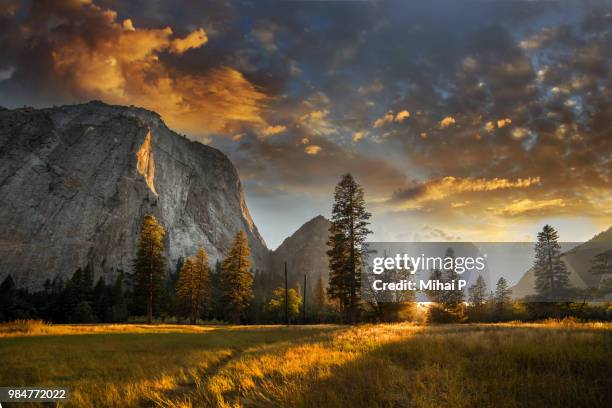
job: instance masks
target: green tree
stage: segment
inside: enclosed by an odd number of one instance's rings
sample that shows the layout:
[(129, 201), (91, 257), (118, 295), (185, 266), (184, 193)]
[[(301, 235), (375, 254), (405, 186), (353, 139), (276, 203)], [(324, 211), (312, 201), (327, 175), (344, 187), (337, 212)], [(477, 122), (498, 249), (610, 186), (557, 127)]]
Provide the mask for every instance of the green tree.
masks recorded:
[(452, 248), (448, 248), (445, 253), (444, 261), (444, 265), (451, 264), (452, 259), (452, 266), (444, 269), (443, 271), (444, 281), (448, 283), (453, 283), (454, 289), (448, 290), (442, 292), (442, 304), (447, 311), (454, 313), (460, 313), (464, 298), (464, 294), (463, 290), (459, 289), (458, 286), (459, 275), (455, 269), (455, 253)]
[(8, 321), (12, 320), (16, 318), (15, 310), (18, 303), (18, 296), (16, 286), (13, 279), (10, 273), (2, 282), (0, 285), (0, 320), (4, 321)]
[(328, 243), (329, 249), (327, 253), (329, 258), (330, 273), (328, 294), (330, 298), (338, 299), (346, 321), (350, 323), (356, 323), (360, 301), (361, 277), (366, 249), (365, 244), (367, 236), (371, 232), (368, 227), (371, 215), (366, 209), (363, 189), (350, 174), (346, 174), (335, 188), (330, 231)]
[(500, 277), (497, 282), (493, 300), (496, 308), (497, 313), (503, 314), (507, 309), (510, 304), (512, 291), (508, 286), (508, 282), (504, 277)]
[(240, 230), (233, 240), (232, 246), (229, 254), (223, 263), (220, 280), (221, 300), (225, 318), (235, 323), (239, 323), (242, 314), (248, 309), (253, 298), (253, 277), (250, 272), (250, 250), (246, 235), (243, 230)]
[(134, 288), (135, 296), (140, 301), (146, 301), (147, 308), (146, 311), (148, 324), (152, 324), (153, 310), (156, 301), (158, 301), (158, 297), (164, 277), (166, 273), (167, 265), (166, 259), (164, 255), (164, 245), (163, 240), (165, 233), (164, 229), (153, 215), (147, 214), (144, 217), (138, 245), (137, 255), (133, 265)]
[[(285, 306), (285, 291), (284, 287), (279, 287), (273, 291), (273, 297), (269, 300), (265, 307), (266, 311), (273, 316), (276, 321), (280, 321), (284, 320)], [(302, 297), (298, 288), (290, 288), (288, 291), (288, 311), (290, 320), (298, 318), (300, 314), (300, 306), (302, 301)]]
[(559, 237), (557, 232), (551, 225), (545, 225), (542, 230), (538, 235), (535, 251), (534, 273), (535, 275), (535, 289), (540, 301), (551, 302), (557, 302), (569, 295), (571, 289), (569, 281), (569, 273), (564, 262), (561, 258), (561, 247), (558, 241)]
[(69, 316), (67, 320), (71, 323), (91, 323), (96, 321), (96, 317), (89, 302), (83, 301), (74, 307)]
[(319, 275), (314, 291), (313, 308), (317, 318), (320, 319), (324, 312), (327, 304), (327, 295), (324, 284), (323, 277)]
[(468, 290), (468, 301), (472, 307), (479, 308), (483, 306), (486, 302), (487, 298), (487, 291), (486, 282), (480, 274), (476, 281)]
[(599, 284), (598, 292), (604, 295), (610, 293), (612, 286), (612, 249), (599, 253), (592, 259), (591, 264), (590, 272), (594, 275), (601, 275), (602, 277)]
[[(404, 290), (388, 290), (378, 291), (374, 290), (373, 285), (375, 279), (386, 283), (406, 281), (412, 281), (414, 268), (411, 262), (407, 267), (399, 269), (389, 269), (385, 268), (383, 272), (377, 275), (367, 275), (363, 277), (369, 281), (363, 286), (362, 299), (368, 307), (366, 310), (379, 322), (395, 322), (411, 318), (415, 309), (415, 291), (406, 289)], [(385, 250), (385, 258), (387, 254)]]
[(107, 322), (108, 311), (111, 306), (110, 301), (110, 296), (109, 289), (105, 282), (104, 278), (101, 276), (94, 287), (93, 292), (92, 309), (95, 315), (98, 322)]
[(221, 260), (217, 260), (214, 267), (211, 271), (211, 314), (213, 319), (219, 320), (223, 320), (224, 317), (223, 306), (221, 302), (221, 286), (222, 264)]
[[(443, 291), (437, 290), (427, 290), (425, 292), (429, 300), (432, 302), (440, 304), (444, 301), (444, 295)], [(430, 273), (429, 280), (434, 281), (445, 282), (445, 277), (440, 269), (433, 269)]]
[(111, 306), (108, 317), (107, 316), (107, 321), (112, 322), (123, 322), (127, 321), (128, 317), (128, 311), (127, 302), (124, 294), (123, 287), (124, 273), (120, 272), (117, 277), (114, 284), (111, 289)]
[(208, 256), (204, 248), (200, 248), (195, 257), (189, 258), (185, 261), (181, 270), (179, 280), (177, 286), (177, 296), (182, 307), (189, 317), (192, 324), (195, 324), (198, 317), (203, 317), (208, 310), (210, 301), (210, 272), (208, 262)]

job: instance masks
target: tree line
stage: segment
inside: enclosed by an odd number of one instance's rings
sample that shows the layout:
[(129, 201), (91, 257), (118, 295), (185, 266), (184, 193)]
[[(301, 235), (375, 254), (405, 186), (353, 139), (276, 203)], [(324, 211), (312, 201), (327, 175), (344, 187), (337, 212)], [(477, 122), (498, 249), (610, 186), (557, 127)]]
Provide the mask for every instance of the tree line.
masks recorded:
[(67, 280), (57, 277), (44, 283), (42, 290), (31, 292), (26, 289), (18, 289), (9, 274), (0, 285), (0, 321), (35, 318), (58, 323), (109, 323), (133, 321), (185, 321), (193, 324), (202, 321), (241, 323), (283, 323), (286, 298), (290, 322), (311, 322), (334, 321), (333, 311), (327, 297), (322, 277), (320, 276), (313, 289), (307, 314), (304, 309), (303, 289), (298, 285), (285, 292), (281, 275), (251, 269), (250, 250), (246, 234), (242, 230), (237, 233), (225, 258), (218, 261), (211, 267), (206, 249), (202, 245), (193, 256), (178, 260), (173, 272), (165, 256), (164, 238), (166, 231), (153, 215), (144, 215), (135, 257), (131, 271), (127, 272), (120, 271), (113, 282), (106, 283), (102, 276), (95, 282), (91, 265), (79, 269)]
[[(599, 320), (612, 319), (612, 307), (608, 305), (590, 305), (586, 302), (594, 297), (612, 293), (612, 249), (597, 255), (592, 261), (591, 273), (609, 276), (598, 287), (579, 290), (571, 285), (568, 271), (562, 256), (558, 233), (551, 225), (545, 225), (537, 237), (533, 270), (535, 278), (535, 294), (521, 301), (513, 300), (507, 279), (500, 277), (493, 291), (489, 290), (483, 277), (479, 276), (473, 285), (468, 288), (468, 297), (456, 284), (454, 289), (430, 291), (426, 293), (430, 302), (427, 308), (427, 320), (434, 322), (470, 322), (543, 319), (549, 317), (560, 318), (569, 316)], [(366, 266), (365, 260), (368, 255), (367, 237), (371, 232), (368, 227), (371, 215), (366, 209), (363, 189), (350, 174), (346, 174), (335, 189), (331, 225), (329, 232), (328, 253), (330, 273), (328, 295), (337, 304), (344, 322), (353, 324), (359, 321), (398, 321), (412, 319), (416, 310), (414, 290), (394, 293), (392, 299), (378, 295), (361, 282)], [(452, 268), (431, 270), (430, 278), (444, 283), (456, 282), (460, 275)], [(404, 276), (398, 271), (385, 271), (393, 276), (392, 280), (409, 279), (411, 274), (404, 272)], [(450, 247), (444, 257), (456, 256)]]
[[(327, 286), (321, 273), (309, 288), (297, 286), (289, 288), (281, 274), (252, 269), (247, 235), (242, 230), (237, 233), (226, 256), (211, 267), (206, 250), (202, 245), (194, 255), (178, 261), (171, 269), (165, 256), (164, 238), (166, 231), (153, 215), (144, 215), (137, 248), (131, 271), (119, 271), (113, 282), (106, 282), (102, 276), (95, 283), (91, 265), (79, 268), (67, 282), (58, 277), (45, 282), (42, 290), (31, 292), (26, 289), (17, 289), (10, 274), (0, 285), (0, 321), (29, 318), (38, 318), (54, 322), (123, 322), (141, 318), (147, 322), (180, 320), (196, 323), (202, 321), (222, 321), (234, 323), (296, 323), (341, 322), (352, 324), (365, 321), (378, 322), (414, 320), (417, 309), (414, 291), (396, 292), (393, 299), (380, 297), (362, 284), (368, 253), (367, 241), (371, 214), (367, 211), (363, 189), (350, 174), (345, 174), (335, 189), (327, 249), (329, 276)], [(426, 293), (430, 301), (425, 317), (431, 322), (467, 322), (523, 320), (571, 316), (601, 320), (612, 319), (612, 308), (607, 305), (592, 306), (586, 302), (594, 296), (612, 294), (612, 249), (596, 255), (592, 261), (591, 273), (605, 276), (598, 288), (578, 290), (571, 285), (568, 271), (562, 259), (558, 231), (546, 224), (536, 239), (534, 268), (536, 294), (521, 301), (512, 300), (508, 282), (502, 276), (491, 291), (481, 275), (465, 294), (462, 290), (431, 291)], [(456, 281), (459, 276), (454, 269), (438, 269), (430, 271), (430, 278), (444, 282)], [(398, 279), (410, 278), (409, 272), (403, 277), (399, 271), (385, 271)], [(455, 257), (453, 250), (448, 249), (444, 257)]]

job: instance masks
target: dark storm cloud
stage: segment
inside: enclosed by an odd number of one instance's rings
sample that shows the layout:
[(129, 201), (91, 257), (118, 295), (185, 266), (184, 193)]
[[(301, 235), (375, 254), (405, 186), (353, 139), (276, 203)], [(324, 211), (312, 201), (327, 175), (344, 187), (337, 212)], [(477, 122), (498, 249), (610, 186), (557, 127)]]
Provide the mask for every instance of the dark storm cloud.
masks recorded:
[[(611, 43), (612, 7), (610, 2), (503, 1), (440, 1), (432, 3), (397, 1), (339, 2), (284, 1), (133, 1), (100, 0), (89, 6), (82, 2), (36, 1), (23, 7), (5, 6), (0, 15), (0, 82), (0, 101), (45, 103), (106, 96), (87, 85), (90, 80), (74, 81), (83, 66), (71, 61), (63, 71), (57, 69), (58, 44), (76, 44), (94, 52), (95, 57), (109, 56), (98, 45), (128, 35), (122, 24), (127, 18), (143, 38), (162, 36), (136, 64), (147, 73), (135, 84), (171, 83), (169, 90), (156, 87), (143, 96), (179, 101), (174, 106), (159, 103), (150, 107), (176, 119), (175, 123), (189, 123), (191, 137), (209, 137), (229, 154), (259, 196), (291, 191), (327, 193), (343, 172), (353, 171), (369, 192), (389, 205), (435, 211), (442, 217), (462, 211), (494, 213), (501, 217), (553, 213), (599, 213), (608, 218), (612, 122)], [(171, 52), (173, 39), (183, 39), (201, 27), (208, 41), (181, 53)], [(148, 99), (128, 88), (128, 97), (117, 102), (141, 104)], [(492, 188), (535, 178), (540, 181), (527, 186)], [(186, 115), (177, 108), (187, 100), (192, 108)], [(123, 61), (126, 68), (135, 64), (127, 56)], [(116, 12), (115, 18), (103, 13), (108, 9)], [(162, 34), (166, 26), (173, 34)]]
[[(314, 194), (329, 193), (337, 182), (340, 175), (350, 172), (363, 184), (369, 186), (368, 192), (371, 198), (384, 196), (396, 186), (404, 184), (405, 178), (402, 173), (384, 161), (369, 157), (363, 154), (348, 151), (322, 137), (305, 137), (301, 139), (269, 140), (262, 141), (250, 136), (241, 141), (238, 157), (242, 167), (241, 174), (252, 177), (257, 184), (262, 177), (267, 177), (272, 188), (264, 189), (259, 186), (255, 192), (266, 196), (272, 191), (275, 195), (278, 191), (293, 192), (305, 191)], [(284, 169), (280, 173), (279, 168)]]
[(136, 26), (131, 18), (120, 18), (115, 10), (102, 7), (90, 1), (74, 0), (65, 1), (35, 0), (14, 13), (16, 22), (2, 38), (2, 48), (8, 57), (5, 63), (11, 72), (0, 84), (0, 99), (13, 105), (32, 101), (36, 104), (71, 102), (92, 99), (102, 99), (111, 103), (139, 105), (159, 112), (170, 125), (196, 136), (212, 132), (229, 134), (245, 126), (260, 128), (267, 127), (261, 113), (270, 98), (239, 71), (218, 61), (196, 72), (180, 68), (180, 59), (206, 46), (210, 38), (202, 27), (185, 27), (177, 33), (169, 26), (148, 28)]

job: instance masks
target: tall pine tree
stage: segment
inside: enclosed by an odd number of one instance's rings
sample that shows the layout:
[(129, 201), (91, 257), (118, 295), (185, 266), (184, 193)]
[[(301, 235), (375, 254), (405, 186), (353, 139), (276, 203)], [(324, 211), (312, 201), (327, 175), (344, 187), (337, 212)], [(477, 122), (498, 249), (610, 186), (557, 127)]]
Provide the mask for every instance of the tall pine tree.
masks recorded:
[(503, 277), (500, 277), (496, 284), (496, 288), (494, 294), (494, 301), (498, 308), (503, 308), (510, 303), (511, 299), (512, 290), (509, 289), (507, 280)]
[(147, 214), (144, 218), (138, 245), (138, 249), (136, 258), (133, 264), (134, 289), (135, 297), (140, 301), (146, 302), (147, 323), (152, 324), (153, 309), (158, 297), (167, 267), (167, 263), (164, 254), (164, 245), (163, 240), (165, 233), (164, 229), (153, 215)]
[(561, 258), (561, 247), (558, 241), (559, 237), (558, 233), (551, 225), (545, 225), (540, 233), (538, 233), (538, 239), (535, 248), (535, 260), (534, 264), (535, 284), (535, 289), (540, 301), (551, 302), (557, 302), (568, 296), (570, 291), (569, 273), (564, 262)]
[(487, 291), (485, 279), (480, 274), (475, 283), (476, 284), (471, 285), (468, 291), (468, 300), (471, 306), (476, 308), (480, 308), (485, 304), (487, 296)]
[(192, 258), (188, 258), (183, 265), (177, 286), (177, 294), (180, 303), (183, 309), (190, 318), (190, 323), (195, 324), (198, 317), (203, 317), (208, 310), (210, 302), (210, 272), (208, 262), (208, 256), (204, 248), (200, 248), (196, 256)]
[(324, 283), (322, 275), (321, 277), (320, 275), (314, 289), (314, 302), (313, 306), (316, 317), (320, 320), (325, 310), (327, 303), (327, 296)]
[(225, 318), (234, 323), (239, 323), (241, 316), (248, 308), (253, 298), (253, 277), (250, 272), (250, 250), (245, 232), (240, 230), (233, 241), (230, 253), (224, 261), (220, 278), (221, 300)]
[(444, 269), (443, 271), (444, 281), (448, 283), (453, 283), (454, 289), (450, 290), (444, 291), (442, 295), (443, 297), (442, 302), (446, 310), (453, 313), (459, 313), (464, 299), (464, 291), (458, 288), (459, 275), (455, 268), (455, 253), (452, 248), (448, 248), (445, 253), (444, 262)]
[(371, 215), (366, 209), (363, 189), (350, 174), (346, 174), (335, 188), (332, 212), (332, 222), (328, 244), (329, 248), (328, 252), (330, 272), (328, 295), (332, 298), (337, 298), (344, 313), (345, 322), (356, 323), (360, 301), (361, 277), (365, 252), (365, 244), (367, 236), (371, 232), (368, 227)]

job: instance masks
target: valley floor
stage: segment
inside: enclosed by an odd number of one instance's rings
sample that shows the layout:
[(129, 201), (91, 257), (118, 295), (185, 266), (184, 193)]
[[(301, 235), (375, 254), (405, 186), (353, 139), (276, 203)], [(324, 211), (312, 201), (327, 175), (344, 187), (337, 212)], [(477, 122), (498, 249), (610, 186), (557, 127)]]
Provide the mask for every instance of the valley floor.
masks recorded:
[(66, 325), (33, 327), (19, 332), (0, 327), (0, 386), (68, 386), (71, 394), (66, 406), (85, 407), (418, 407), (605, 407), (612, 399), (612, 324), (571, 324), (550, 323), (546, 324), (521, 324), (416, 326), (408, 324), (345, 326), (276, 326)]

